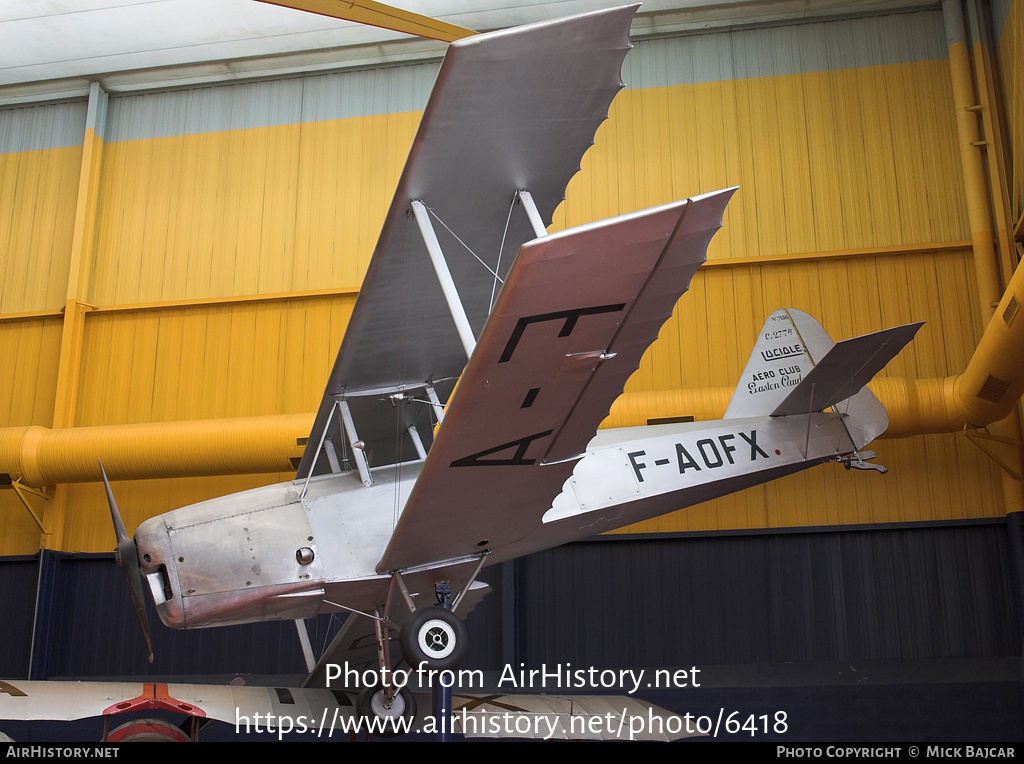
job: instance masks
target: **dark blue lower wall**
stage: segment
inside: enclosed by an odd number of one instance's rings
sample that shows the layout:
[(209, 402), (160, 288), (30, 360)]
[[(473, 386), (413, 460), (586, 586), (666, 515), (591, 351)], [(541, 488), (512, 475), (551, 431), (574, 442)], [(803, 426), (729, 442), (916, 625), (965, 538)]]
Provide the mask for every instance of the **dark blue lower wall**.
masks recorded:
[[(556, 665), (603, 669), (699, 668), (701, 686), (668, 691), (645, 687), (637, 694), (677, 712), (712, 716), (737, 712), (743, 717), (785, 713), (787, 740), (1024, 739), (1021, 708), (1020, 633), (1006, 522), (992, 522), (723, 534), (606, 538), (569, 545), (483, 571), (494, 591), (467, 619), (473, 645), (465, 666), (488, 670), (493, 680), (506, 665), (527, 670)], [(0, 559), (0, 674), (8, 678), (184, 678), (223, 682), (235, 674), (272, 678), (275, 684), (296, 684), (306, 672), (293, 622), (176, 632), (151, 620), (156, 662), (148, 664), (121, 574), (111, 555), (75, 555), (46, 552), (42, 558)], [(316, 649), (327, 645), (341, 620), (325, 616), (307, 623)]]

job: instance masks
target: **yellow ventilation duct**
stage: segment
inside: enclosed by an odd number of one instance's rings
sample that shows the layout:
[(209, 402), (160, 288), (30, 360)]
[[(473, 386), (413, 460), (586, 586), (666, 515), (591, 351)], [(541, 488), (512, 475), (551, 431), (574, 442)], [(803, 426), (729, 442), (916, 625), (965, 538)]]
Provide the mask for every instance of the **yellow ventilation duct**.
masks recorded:
[(284, 472), (295, 470), (293, 460), (301, 457), (304, 446), (298, 445), (297, 438), (305, 438), (313, 424), (313, 414), (289, 415), (87, 427), (52, 430), (37, 426), (0, 429), (0, 472), (31, 487), (100, 480), (98, 460), (102, 460), (111, 479), (129, 479)]
[(1019, 267), (1015, 272), (966, 370), (955, 379), (954, 398), (960, 416), (971, 426), (980, 427), (1005, 418), (1011, 413), (1024, 392), (1024, 319), (1019, 316), (1021, 305), (1024, 300), (1024, 274)]
[[(53, 430), (37, 426), (0, 429), (0, 473), (32, 487), (99, 480), (98, 460), (102, 459), (112, 480), (283, 472), (292, 471), (304, 448), (299, 442), (312, 429), (313, 413), (270, 416), (74, 428)], [(958, 376), (932, 379), (878, 378), (869, 385), (889, 413), (890, 425), (883, 437), (894, 438), (933, 433), (954, 432), (969, 427), (982, 427), (1009, 416), (1024, 391), (1024, 318), (1017, 319), (1024, 296), (1024, 274), (1019, 268), (966, 370)], [(721, 419), (734, 389), (730, 387), (625, 393), (614, 404), (602, 427), (640, 426), (661, 421)]]

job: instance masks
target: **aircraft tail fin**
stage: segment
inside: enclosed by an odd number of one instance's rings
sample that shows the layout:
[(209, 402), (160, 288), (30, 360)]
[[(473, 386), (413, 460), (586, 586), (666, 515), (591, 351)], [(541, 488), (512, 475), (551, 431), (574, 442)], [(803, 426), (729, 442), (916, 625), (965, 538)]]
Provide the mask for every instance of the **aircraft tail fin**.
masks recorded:
[(725, 413), (727, 419), (771, 415), (819, 361), (836, 345), (815, 318), (804, 312), (794, 309), (780, 309), (770, 314), (761, 330)]
[(783, 309), (771, 313), (761, 331), (725, 414), (726, 419), (761, 416), (783, 416), (816, 412), (835, 407), (844, 416), (855, 447), (859, 448), (885, 431), (888, 425), (888, 414), (866, 385), (914, 336), (922, 324), (908, 324), (835, 343), (811, 315), (795, 309)]

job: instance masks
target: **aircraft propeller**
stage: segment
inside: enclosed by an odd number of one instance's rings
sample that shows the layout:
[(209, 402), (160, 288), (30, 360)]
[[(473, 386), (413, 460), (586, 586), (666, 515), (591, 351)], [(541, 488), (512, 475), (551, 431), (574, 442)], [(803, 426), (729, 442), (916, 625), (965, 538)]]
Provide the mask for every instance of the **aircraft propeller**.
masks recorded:
[(149, 662), (155, 661), (148, 625), (148, 620), (143, 587), (141, 568), (139, 564), (137, 548), (134, 539), (128, 535), (123, 522), (106, 473), (101, 460), (99, 464), (114, 527), (117, 542), (116, 559), (124, 573), (140, 627), (147, 647)]

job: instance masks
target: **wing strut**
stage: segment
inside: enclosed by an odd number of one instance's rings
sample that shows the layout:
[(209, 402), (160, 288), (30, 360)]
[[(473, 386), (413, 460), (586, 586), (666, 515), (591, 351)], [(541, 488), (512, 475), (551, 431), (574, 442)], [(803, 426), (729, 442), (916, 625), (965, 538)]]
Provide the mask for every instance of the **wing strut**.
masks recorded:
[(323, 449), (325, 440), (335, 412), (336, 406), (332, 405), (330, 409), (329, 415), (320, 438), (315, 455), (308, 474), (307, 475), (300, 495), (300, 499), (305, 497), (310, 480), (313, 475), (313, 468), (321, 450)]
[(455, 323), (460, 340), (466, 353), (467, 359), (471, 356), (476, 344), (476, 340), (455, 284), (435, 233), (425, 205), (419, 200), (412, 200), (413, 211), (450, 312)]
[[(420, 199), (411, 201), (412, 209), (451, 315), (467, 357), (471, 356), (476, 344), (476, 340), (458, 291), (430, 219), (428, 210)], [(530, 192), (525, 189), (516, 190), (516, 196), (523, 207), (536, 238), (541, 238), (548, 235), (541, 216)]]
[(427, 385), (426, 390), (431, 406), (434, 411), (437, 423), (440, 424), (444, 418), (444, 406), (440, 401), (433, 385)]
[(536, 238), (541, 238), (548, 235), (541, 216), (529, 191), (525, 189), (521, 189), (517, 193), (527, 215), (530, 223), (534, 231)]
[(363, 450), (363, 445), (358, 436), (347, 400), (342, 400), (337, 403), (340, 412), (345, 432), (352, 447), (353, 456), (363, 485), (368, 487), (373, 482)]
[(426, 451), (415, 424), (410, 424), (406, 429), (407, 432), (413, 444), (419, 459), (426, 459)]

